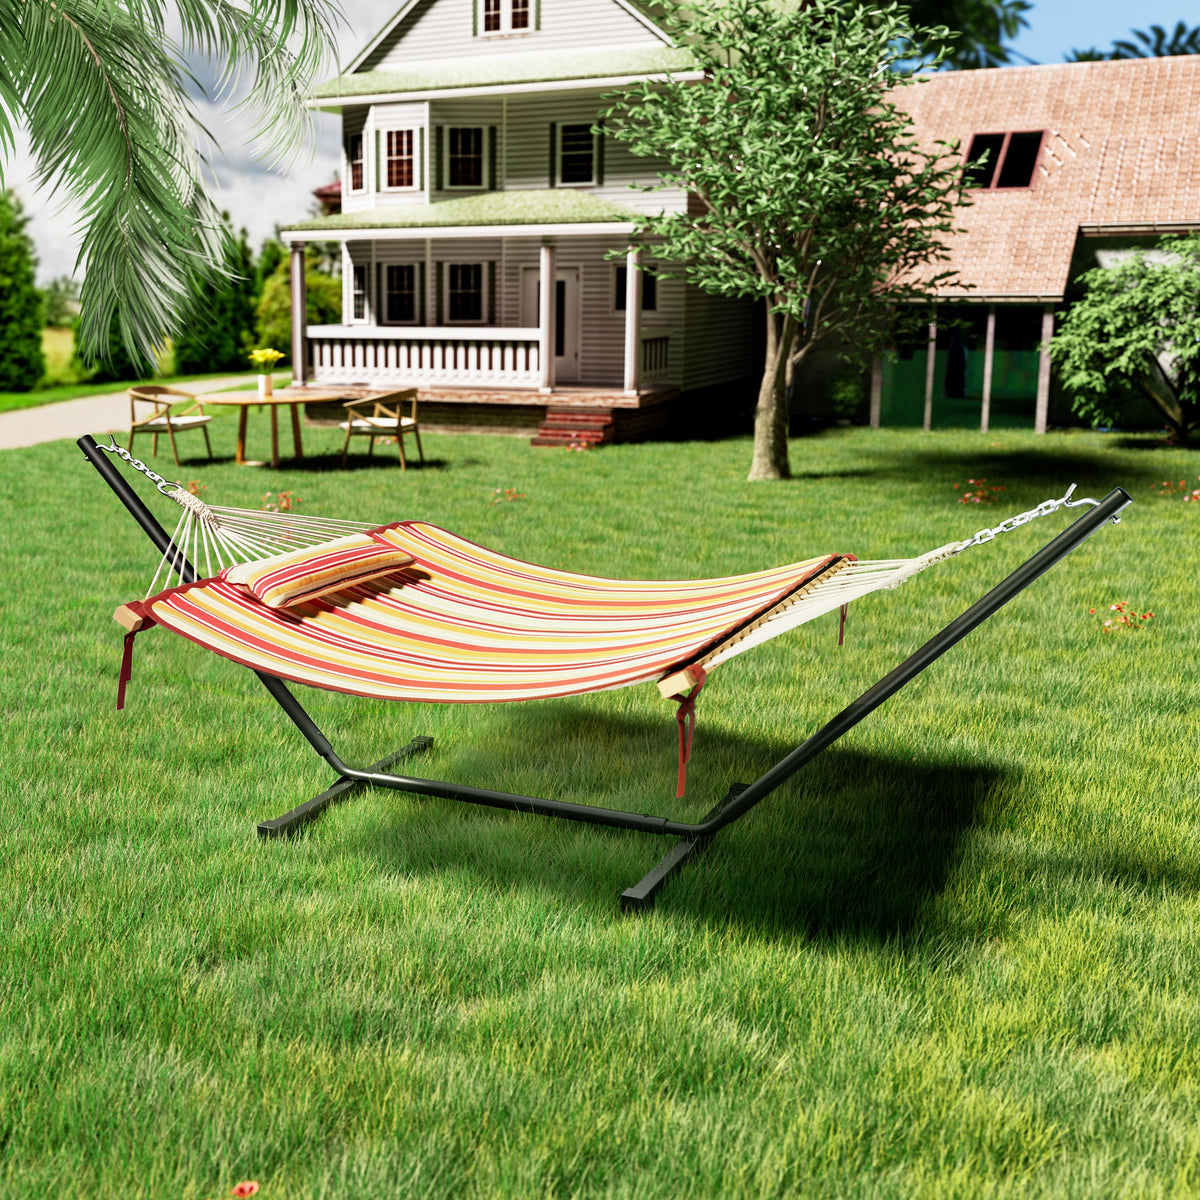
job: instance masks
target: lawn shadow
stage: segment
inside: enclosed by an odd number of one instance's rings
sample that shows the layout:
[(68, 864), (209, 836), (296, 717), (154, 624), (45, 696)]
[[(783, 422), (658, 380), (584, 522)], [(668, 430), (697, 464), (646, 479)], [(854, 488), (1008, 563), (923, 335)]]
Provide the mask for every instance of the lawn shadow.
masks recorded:
[[(302, 459), (289, 459), (286, 464), (286, 470), (297, 473), (338, 472), (342, 471), (340, 451), (331, 453), (308, 454)], [(381, 450), (372, 457), (362, 454), (351, 453), (347, 458), (345, 470), (349, 471), (376, 470), (401, 471), (398, 455)], [(426, 457), (423, 464), (414, 452), (408, 456), (407, 469), (416, 471), (443, 470), (450, 469), (451, 463), (447, 459)]]
[[(667, 884), (659, 901), (665, 912), (686, 911), (699, 918), (830, 937), (892, 938), (917, 926), (942, 888), (982, 798), (1006, 787), (1003, 774), (991, 765), (917, 758), (904, 760), (833, 748), (822, 754), (755, 809), (717, 835), (710, 848)], [(549, 888), (568, 904), (594, 900), (616, 911), (618, 894), (638, 881), (676, 840), (438, 801), (375, 792), (371, 800), (377, 814), (363, 830), (358, 850), (385, 871), (410, 876), (455, 871), (494, 888)], [(520, 756), (532, 762), (603, 756), (598, 772), (619, 764), (623, 782), (662, 774), (661, 764), (639, 763), (647, 743), (661, 756), (661, 726), (652, 720), (573, 714), (564, 707), (513, 727)], [(696, 821), (736, 777), (750, 781), (786, 755), (793, 747), (734, 737), (710, 725), (703, 730), (703, 751), (693, 760), (688, 802), (635, 793), (620, 800), (601, 788), (562, 799)], [(437, 762), (417, 759), (407, 768), (415, 775), (441, 779)], [(517, 791), (504, 768), (490, 781), (471, 780), (477, 785)]]

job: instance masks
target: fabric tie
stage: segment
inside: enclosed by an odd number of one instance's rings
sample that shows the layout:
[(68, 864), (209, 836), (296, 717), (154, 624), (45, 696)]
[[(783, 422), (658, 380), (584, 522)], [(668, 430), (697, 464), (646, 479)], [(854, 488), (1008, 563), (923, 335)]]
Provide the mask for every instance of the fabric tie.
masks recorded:
[(133, 650), (134, 639), (139, 632), (154, 625), (152, 620), (146, 619), (145, 624), (138, 628), (125, 633), (122, 660), (119, 675), (117, 700), (116, 707), (118, 711), (123, 709), (125, 700), (126, 686), (131, 679)]
[(696, 698), (706, 682), (706, 673), (702, 667), (694, 665), (688, 668), (691, 675), (699, 678), (694, 686), (687, 694), (679, 693), (672, 697), (679, 702), (676, 717), (679, 734), (679, 761), (677, 787), (677, 799), (684, 796), (686, 784), (686, 770), (690, 757), (696, 722), (695, 707)]

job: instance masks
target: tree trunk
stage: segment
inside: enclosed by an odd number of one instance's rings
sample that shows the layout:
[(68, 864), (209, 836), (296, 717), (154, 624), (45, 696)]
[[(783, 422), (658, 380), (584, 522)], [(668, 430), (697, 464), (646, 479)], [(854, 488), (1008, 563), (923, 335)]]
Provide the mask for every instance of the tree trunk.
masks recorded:
[(764, 367), (755, 413), (754, 436), (752, 463), (748, 479), (752, 481), (787, 479), (790, 475), (787, 440), (788, 414), (785, 390), (785, 371), (795, 325), (789, 320), (767, 312), (767, 343)]

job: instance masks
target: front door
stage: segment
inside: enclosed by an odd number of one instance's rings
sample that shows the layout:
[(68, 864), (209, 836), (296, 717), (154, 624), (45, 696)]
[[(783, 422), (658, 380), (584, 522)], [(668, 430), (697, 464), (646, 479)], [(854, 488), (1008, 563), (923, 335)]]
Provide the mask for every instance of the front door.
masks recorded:
[[(579, 340), (580, 324), (579, 301), (579, 269), (575, 267), (555, 269), (555, 381), (560, 382), (573, 382), (579, 380)], [(522, 325), (528, 328), (538, 327), (540, 293), (540, 273), (538, 267), (524, 267), (522, 278)]]

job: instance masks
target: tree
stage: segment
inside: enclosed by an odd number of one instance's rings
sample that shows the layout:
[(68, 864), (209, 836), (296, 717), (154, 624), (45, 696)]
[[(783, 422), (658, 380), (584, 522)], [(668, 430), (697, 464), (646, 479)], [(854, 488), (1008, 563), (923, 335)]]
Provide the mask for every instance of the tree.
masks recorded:
[(684, 189), (694, 200), (691, 211), (639, 217), (632, 242), (675, 265), (666, 271), (713, 293), (765, 301), (766, 352), (756, 411), (751, 480), (788, 476), (786, 389), (794, 370), (820, 346), (843, 336), (864, 351), (880, 339), (893, 305), (927, 297), (935, 286), (952, 281), (952, 272), (932, 273), (935, 262), (948, 256), (939, 239), (953, 230), (955, 207), (966, 202), (957, 148), (940, 143), (934, 155), (918, 148), (909, 119), (888, 92), (913, 78), (916, 51), (930, 31), (911, 27), (896, 5), (872, 13), (828, 0), (814, 0), (802, 10), (773, 11), (770, 0), (729, 0), (695, 12), (687, 28), (692, 51), (707, 73), (697, 85), (675, 78), (632, 86), (604, 113), (606, 131), (636, 152), (668, 160), (658, 188)]
[(1080, 278), (1085, 293), (1064, 316), (1048, 350), (1065, 389), (1073, 394), (1073, 409), (1096, 425), (1112, 424), (1115, 411), (1130, 391), (1136, 392), (1155, 407), (1169, 426), (1173, 440), (1183, 444), (1200, 425), (1200, 240), (1198, 234), (1163, 239), (1159, 246), (1166, 254), (1151, 256), (1140, 250), (1113, 267), (1092, 269)]
[(26, 232), (27, 218), (17, 197), (0, 190), (0, 391), (28, 392), (34, 388), (45, 374), (45, 362), (42, 349), (42, 298), (35, 284), (36, 260), (32, 240)]
[(82, 374), (90, 382), (102, 383), (113, 382), (135, 382), (153, 375), (155, 369), (153, 360), (145, 360), (140, 354), (130, 350), (121, 334), (119, 310), (110, 323), (106, 343), (89, 364), (81, 353), (80, 336), (80, 322), (76, 321), (74, 325), (75, 341), (75, 360)]
[[(292, 324), (289, 262), (286, 258), (281, 261), (272, 275), (265, 281), (257, 311), (258, 346), (279, 349), (290, 359)], [(316, 269), (316, 255), (310, 251), (306, 255), (306, 324), (340, 323), (342, 309), (342, 290), (340, 281)]]
[(1027, 23), (1022, 14), (1032, 7), (1026, 0), (914, 0), (908, 5), (910, 21), (919, 26), (945, 26), (950, 32), (950, 37), (931, 37), (926, 43), (926, 50), (936, 56), (940, 55), (947, 66), (957, 69), (975, 69), (1005, 65), (1012, 61), (1004, 40), (1014, 38)]
[(49, 282), (43, 290), (44, 321), (47, 326), (65, 328), (71, 325), (78, 308), (79, 285), (75, 279), (69, 276), (59, 276)]
[[(222, 67), (218, 91), (232, 87), (247, 69), (253, 74), (246, 103), (260, 116), (254, 136), (265, 158), (279, 163), (304, 141), (302, 91), (308, 80), (333, 54), (333, 23), (340, 16), (333, 0), (73, 0), (68, 5), (0, 0), (0, 161), (12, 149), (15, 123), (27, 125), (39, 178), (65, 190), (82, 208), (84, 277), (81, 296), (84, 352), (93, 357), (104, 348), (115, 312), (124, 341), (148, 358), (168, 334), (176, 334), (194, 309), (197, 281), (227, 272), (228, 237), (202, 182), (206, 161), (197, 147), (210, 140), (189, 98), (188, 88), (198, 86), (185, 65), (186, 53), (213, 60)], [(167, 31), (168, 22), (182, 29), (178, 44)]]
[(1163, 26), (1152, 25), (1149, 32), (1133, 29), (1130, 35), (1137, 41), (1115, 40), (1111, 50), (1106, 52), (1095, 49), (1072, 51), (1067, 61), (1093, 61), (1190, 55), (1200, 54), (1200, 26), (1189, 30), (1184, 21), (1179, 20), (1169, 38)]
[[(246, 344), (253, 337), (255, 300), (253, 293), (255, 277), (253, 257), (244, 228), (238, 237), (231, 238), (232, 252), (228, 264), (232, 274), (227, 277), (218, 277), (201, 283), (195, 315), (175, 340), (175, 368), (178, 373), (201, 373), (213, 371), (241, 371), (246, 369)], [(223, 220), (228, 223), (228, 213), (222, 213)]]

